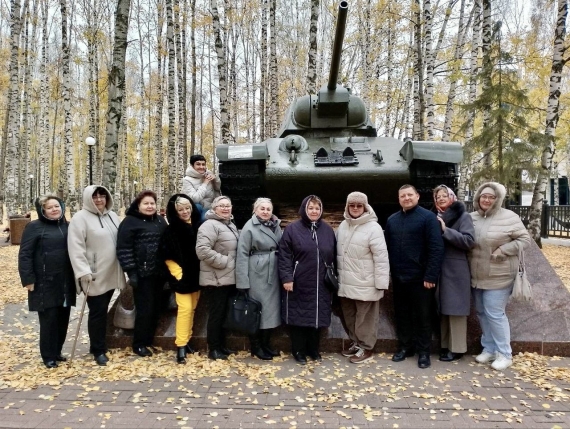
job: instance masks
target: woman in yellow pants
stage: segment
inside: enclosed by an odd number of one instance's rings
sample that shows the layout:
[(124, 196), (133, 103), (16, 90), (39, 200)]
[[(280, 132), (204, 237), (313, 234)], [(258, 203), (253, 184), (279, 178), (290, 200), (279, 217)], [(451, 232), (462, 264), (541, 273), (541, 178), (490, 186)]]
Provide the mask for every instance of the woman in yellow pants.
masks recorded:
[(199, 261), (196, 255), (196, 233), (200, 220), (200, 214), (191, 199), (186, 194), (176, 194), (170, 198), (167, 206), (166, 213), (169, 224), (162, 237), (160, 250), (162, 259), (166, 265), (169, 276), (169, 285), (175, 292), (178, 309), (176, 324), (176, 329), (177, 363), (182, 364), (186, 363), (186, 354), (195, 352), (189, 343), (192, 336), (194, 314), (200, 297), (199, 274)]

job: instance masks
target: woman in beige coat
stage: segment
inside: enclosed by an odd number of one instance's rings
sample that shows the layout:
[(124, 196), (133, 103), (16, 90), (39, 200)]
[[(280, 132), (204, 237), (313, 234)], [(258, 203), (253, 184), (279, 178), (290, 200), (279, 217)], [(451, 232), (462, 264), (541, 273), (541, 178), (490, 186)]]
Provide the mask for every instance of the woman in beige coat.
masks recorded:
[(339, 292), (340, 302), (348, 333), (352, 343), (347, 349), (342, 351), (342, 355), (350, 358), (350, 362), (357, 364), (366, 362), (372, 358), (372, 351), (376, 342), (376, 335), (379, 316), (379, 302), (388, 286), (389, 280), (389, 265), (388, 254), (383, 232), (378, 222), (376, 214), (368, 202), (367, 196), (359, 192), (354, 192), (348, 195), (343, 221), (337, 231), (337, 259), (340, 287)]
[(530, 236), (517, 214), (501, 207), (506, 195), (505, 186), (495, 182), (488, 182), (481, 185), (476, 192), (473, 200), (475, 212), (471, 213), (475, 232), (475, 247), (470, 251), (469, 260), (472, 286), (476, 310), (482, 330), (481, 343), (484, 351), (475, 358), (478, 363), (492, 363), (493, 369), (504, 370), (512, 364), (512, 350), (510, 344), (510, 327), (505, 310), (518, 270), (520, 254), (530, 243)]
[(103, 366), (107, 363), (106, 331), (108, 307), (115, 289), (122, 289), (126, 285), (124, 273), (117, 259), (115, 251), (120, 220), (112, 210), (113, 202), (109, 191), (104, 186), (90, 185), (85, 188), (83, 194), (83, 207), (70, 221), (68, 233), (68, 248), (70, 258), (77, 284), (77, 291), (87, 294), (87, 304), (89, 308), (88, 325), (88, 330), (90, 341), (90, 350), (97, 364)]
[(232, 206), (229, 197), (220, 196), (214, 199), (212, 207), (206, 214), (206, 220), (200, 227), (197, 234), (196, 251), (197, 256), (200, 261), (200, 270), (199, 283), (202, 287), (208, 310), (207, 339), (209, 351), (208, 355), (210, 359), (227, 359), (228, 355), (234, 353), (225, 347), (225, 334), (223, 325), (227, 310), (227, 300), (236, 289), (236, 278), (235, 274), (236, 260), (236, 252), (239, 235), (237, 228), (232, 221)]

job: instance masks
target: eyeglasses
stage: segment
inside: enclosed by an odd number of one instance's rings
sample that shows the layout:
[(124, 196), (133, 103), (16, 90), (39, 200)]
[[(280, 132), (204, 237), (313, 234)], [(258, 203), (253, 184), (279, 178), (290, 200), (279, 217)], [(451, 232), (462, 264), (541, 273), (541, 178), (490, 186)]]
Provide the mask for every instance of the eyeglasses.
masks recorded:
[(91, 197), (93, 198), (91, 199), (96, 200), (104, 200), (106, 199), (106, 195), (95, 195)]
[(221, 208), (222, 209), (231, 209), (232, 207), (232, 205), (218, 205), (217, 207)]
[(494, 201), (496, 198), (496, 196), (488, 194), (484, 194), (480, 196), (480, 199), (485, 200)]
[(349, 208), (358, 209), (362, 208), (365, 206), (362, 204), (348, 204)]

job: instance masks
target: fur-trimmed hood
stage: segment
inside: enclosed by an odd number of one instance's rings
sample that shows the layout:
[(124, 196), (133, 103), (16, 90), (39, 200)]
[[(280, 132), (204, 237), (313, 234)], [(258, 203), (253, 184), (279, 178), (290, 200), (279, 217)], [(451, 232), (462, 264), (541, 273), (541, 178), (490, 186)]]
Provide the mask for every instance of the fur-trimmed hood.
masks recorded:
[[(479, 186), (474, 196), (473, 201), (474, 210), (478, 212), (484, 216), (490, 216), (496, 213), (502, 206), (504, 200), (506, 196), (506, 188), (502, 184), (495, 182), (486, 182)], [(482, 192), (487, 187), (492, 188), (495, 192), (497, 198), (495, 199), (494, 203), (487, 212), (482, 210), (479, 204), (479, 199)]]

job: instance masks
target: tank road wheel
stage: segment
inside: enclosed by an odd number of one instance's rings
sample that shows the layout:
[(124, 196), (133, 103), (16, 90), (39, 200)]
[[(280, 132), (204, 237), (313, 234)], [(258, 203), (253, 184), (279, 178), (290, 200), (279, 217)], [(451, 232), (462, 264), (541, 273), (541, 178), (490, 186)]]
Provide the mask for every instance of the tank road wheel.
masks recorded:
[(227, 195), (232, 201), (232, 212), (236, 226), (241, 229), (246, 222), (252, 217), (252, 205), (258, 197), (264, 196), (263, 181), (265, 170), (265, 162), (253, 161), (224, 162), (219, 164), (219, 174), (221, 181), (221, 190), (223, 195)]

